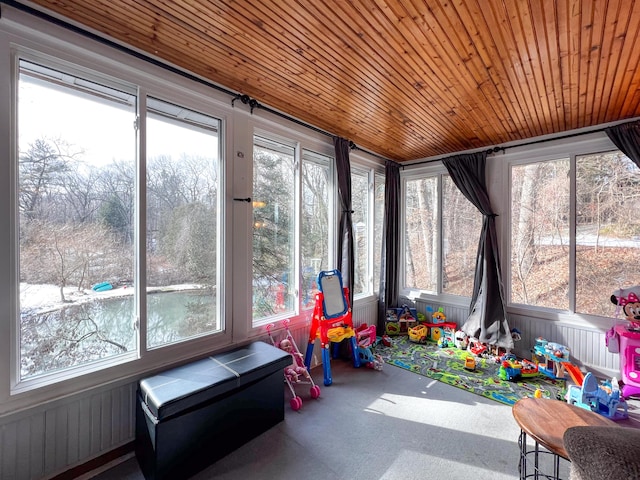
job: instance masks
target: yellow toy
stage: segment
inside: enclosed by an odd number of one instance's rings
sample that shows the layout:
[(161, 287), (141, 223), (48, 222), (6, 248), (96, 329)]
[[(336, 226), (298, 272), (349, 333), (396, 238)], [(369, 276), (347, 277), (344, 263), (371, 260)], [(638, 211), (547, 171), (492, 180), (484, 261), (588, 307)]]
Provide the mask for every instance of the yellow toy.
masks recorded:
[(426, 343), (427, 339), (428, 331), (427, 327), (424, 325), (417, 325), (417, 326), (409, 328), (408, 331), (409, 340), (416, 343)]
[(434, 323), (445, 323), (446, 321), (446, 315), (445, 315), (442, 307), (440, 307), (437, 311), (432, 314), (433, 322)]

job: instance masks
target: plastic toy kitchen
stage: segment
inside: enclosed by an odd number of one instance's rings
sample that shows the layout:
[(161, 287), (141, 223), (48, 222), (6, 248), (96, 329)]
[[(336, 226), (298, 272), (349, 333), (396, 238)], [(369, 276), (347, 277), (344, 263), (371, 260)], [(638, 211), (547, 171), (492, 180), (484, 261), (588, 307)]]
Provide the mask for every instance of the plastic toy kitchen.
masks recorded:
[(623, 310), (626, 322), (614, 325), (606, 334), (606, 342), (608, 350), (613, 353), (620, 353), (620, 365), (621, 379), (623, 383), (622, 394), (625, 398), (634, 395), (640, 395), (640, 285), (631, 288), (617, 290), (611, 297), (611, 301)]

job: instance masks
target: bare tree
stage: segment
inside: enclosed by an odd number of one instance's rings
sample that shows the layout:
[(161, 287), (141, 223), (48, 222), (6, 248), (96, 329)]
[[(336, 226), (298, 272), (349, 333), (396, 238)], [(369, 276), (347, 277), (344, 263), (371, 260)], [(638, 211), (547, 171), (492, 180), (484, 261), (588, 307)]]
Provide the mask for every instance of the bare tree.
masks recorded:
[(56, 224), (48, 222), (39, 222), (32, 225), (28, 240), (22, 248), (21, 253), (21, 271), (25, 281), (34, 281), (38, 283), (54, 283), (59, 287), (61, 303), (67, 301), (64, 291), (65, 287), (73, 285), (80, 291), (90, 279), (95, 270), (102, 270), (101, 265), (109, 265), (112, 275), (126, 275), (131, 274), (122, 272), (122, 266), (117, 267), (118, 263), (111, 260), (117, 258), (112, 234), (107, 228), (99, 224)]
[(19, 158), (19, 175), (20, 191), (18, 201), (21, 214), (29, 219), (42, 218), (47, 214), (42, 211), (46, 207), (45, 202), (46, 197), (57, 193), (64, 188), (64, 180), (70, 169), (70, 162), (79, 156), (82, 150), (72, 151), (70, 146), (61, 140), (50, 140), (43, 138), (35, 141)]

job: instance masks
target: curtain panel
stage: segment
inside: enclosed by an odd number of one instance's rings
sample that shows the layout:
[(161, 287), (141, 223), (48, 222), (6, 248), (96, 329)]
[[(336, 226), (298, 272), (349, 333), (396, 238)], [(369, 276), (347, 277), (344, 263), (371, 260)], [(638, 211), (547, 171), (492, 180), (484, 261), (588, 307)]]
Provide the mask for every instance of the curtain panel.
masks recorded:
[(338, 189), (341, 211), (339, 229), (337, 266), (342, 275), (343, 284), (349, 288), (349, 304), (353, 307), (354, 285), (354, 255), (352, 209), (352, 191), (351, 172), (349, 156), (350, 145), (348, 140), (338, 137), (333, 137), (335, 152)]
[(383, 225), (383, 235), (381, 256), (379, 293), (378, 300), (378, 316), (377, 329), (380, 333), (385, 331), (385, 321), (387, 308), (398, 306), (399, 298), (399, 256), (400, 230), (399, 226), (400, 212), (400, 170), (398, 164), (387, 160), (385, 168), (385, 205)]
[(640, 121), (634, 121), (606, 128), (605, 131), (608, 136), (617, 147), (639, 167), (640, 167)]
[(486, 185), (486, 163), (487, 151), (470, 154), (464, 154), (446, 158), (443, 162), (453, 182), (463, 194), (483, 215), (483, 224), (477, 252), (473, 291), (470, 307), (470, 314), (461, 329), (468, 335), (476, 338), (481, 342), (506, 348), (513, 348), (513, 341), (506, 316), (506, 312), (495, 222), (496, 215), (492, 210)]

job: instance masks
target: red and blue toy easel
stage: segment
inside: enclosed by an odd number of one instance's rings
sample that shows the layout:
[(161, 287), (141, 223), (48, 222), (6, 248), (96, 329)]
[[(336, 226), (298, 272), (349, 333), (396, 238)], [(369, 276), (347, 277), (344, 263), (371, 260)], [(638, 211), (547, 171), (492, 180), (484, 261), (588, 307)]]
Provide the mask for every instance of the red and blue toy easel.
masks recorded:
[(349, 295), (348, 287), (343, 287), (341, 273), (337, 270), (319, 272), (318, 285), (319, 291), (315, 297), (315, 303), (309, 337), (309, 341), (305, 357), (305, 366), (309, 369), (316, 339), (320, 337), (324, 378), (324, 386), (330, 386), (332, 382), (330, 361), (331, 357), (330, 346), (334, 343), (334, 358), (336, 358), (338, 343), (348, 338), (354, 367), (360, 367), (356, 334), (353, 328), (351, 308), (348, 301)]

